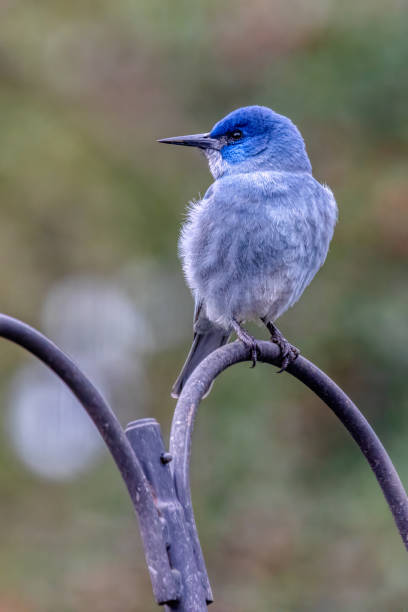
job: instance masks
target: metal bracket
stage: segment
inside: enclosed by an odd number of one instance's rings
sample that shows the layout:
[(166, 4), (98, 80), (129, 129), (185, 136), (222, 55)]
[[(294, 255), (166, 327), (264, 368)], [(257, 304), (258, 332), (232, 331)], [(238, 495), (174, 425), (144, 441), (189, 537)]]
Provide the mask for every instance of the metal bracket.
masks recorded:
[[(165, 449), (159, 424), (154, 418), (146, 418), (130, 422), (125, 431), (127, 437), (138, 459), (150, 486), (156, 509), (163, 529), (162, 533), (167, 551), (169, 565), (177, 585), (175, 601), (170, 601), (167, 593), (164, 589), (157, 602), (169, 604), (172, 609), (187, 611), (206, 610), (206, 604), (212, 601), (211, 590), (209, 599), (206, 593), (208, 580), (206, 570), (197, 561), (196, 551), (194, 546), (197, 535), (192, 539), (191, 526), (186, 521), (185, 511), (176, 494), (173, 477), (170, 468), (171, 456)], [(174, 593), (173, 589), (169, 592)]]

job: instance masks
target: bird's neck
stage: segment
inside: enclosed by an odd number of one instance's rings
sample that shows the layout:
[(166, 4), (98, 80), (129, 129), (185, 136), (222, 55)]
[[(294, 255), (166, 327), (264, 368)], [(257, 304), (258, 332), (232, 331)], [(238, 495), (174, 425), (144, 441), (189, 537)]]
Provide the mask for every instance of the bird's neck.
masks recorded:
[(244, 160), (237, 163), (232, 164), (225, 160), (219, 150), (207, 149), (204, 152), (208, 162), (211, 173), (215, 179), (234, 174), (241, 174), (264, 171), (272, 171), (298, 173), (312, 173), (312, 168), (310, 162), (306, 153), (299, 156), (294, 156), (290, 158), (286, 158), (270, 156), (255, 157), (248, 160)]

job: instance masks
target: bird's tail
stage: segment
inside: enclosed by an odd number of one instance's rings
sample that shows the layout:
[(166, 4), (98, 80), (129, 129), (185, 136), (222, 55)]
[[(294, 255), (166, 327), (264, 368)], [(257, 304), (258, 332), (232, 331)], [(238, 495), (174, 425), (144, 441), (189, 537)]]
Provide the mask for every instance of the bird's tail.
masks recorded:
[[(193, 342), (185, 363), (176, 381), (173, 386), (171, 394), (172, 398), (178, 398), (189, 377), (202, 360), (215, 350), (228, 342), (230, 334), (223, 329), (218, 328), (214, 328), (205, 334), (195, 333)], [(206, 394), (210, 393), (211, 386)]]

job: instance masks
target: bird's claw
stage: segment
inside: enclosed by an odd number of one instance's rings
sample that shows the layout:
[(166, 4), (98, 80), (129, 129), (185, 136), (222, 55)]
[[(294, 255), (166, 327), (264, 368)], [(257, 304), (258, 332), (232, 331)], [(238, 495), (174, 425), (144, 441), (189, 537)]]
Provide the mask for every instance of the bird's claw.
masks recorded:
[(237, 331), (237, 335), (240, 341), (249, 349), (252, 361), (252, 369), (256, 366), (257, 361), (260, 354), (260, 349), (257, 342), (255, 338), (248, 333), (245, 329), (241, 328)]
[(260, 354), (260, 350), (257, 341), (253, 337), (248, 334), (244, 341), (244, 339), (240, 338), (240, 339), (248, 348), (250, 352), (252, 363), (251, 369), (252, 368), (256, 366), (259, 354)]
[(255, 340), (254, 346), (251, 347), (251, 355), (252, 363), (251, 368), (253, 368), (256, 366), (260, 350), (256, 341)]
[(275, 327), (275, 329), (271, 336), (271, 342), (277, 344), (280, 350), (281, 366), (277, 373), (281, 373), (286, 370), (291, 363), (296, 360), (300, 353), (299, 349), (286, 340), (282, 334)]
[(281, 373), (286, 370), (289, 365), (296, 360), (300, 353), (298, 349), (289, 343), (288, 342), (288, 347), (283, 350), (281, 349), (281, 367), (277, 373)]

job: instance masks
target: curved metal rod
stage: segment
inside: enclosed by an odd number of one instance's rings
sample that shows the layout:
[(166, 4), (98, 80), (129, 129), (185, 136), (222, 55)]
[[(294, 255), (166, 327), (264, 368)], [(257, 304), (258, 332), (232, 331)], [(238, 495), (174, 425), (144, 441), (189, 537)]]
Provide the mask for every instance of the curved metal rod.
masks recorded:
[[(125, 482), (135, 509), (138, 515), (144, 549), (148, 566), (154, 570), (151, 574), (154, 591), (160, 590), (162, 586), (158, 581), (170, 582), (174, 580), (169, 567), (163, 566), (168, 558), (162, 535), (162, 527), (149, 485), (139, 462), (118, 420), (102, 396), (89, 380), (66, 354), (41, 333), (19, 320), (0, 314), (0, 336), (13, 342), (24, 348), (43, 362), (66, 384), (82, 405), (94, 423), (107, 446)], [(156, 572), (160, 568), (162, 572)]]
[[(334, 413), (352, 436), (367, 460), (376, 477), (391, 511), (405, 546), (408, 550), (408, 497), (397, 473), (385, 449), (374, 431), (365, 418), (350, 399), (329, 377), (313, 364), (300, 355), (286, 370), (297, 378), (319, 396)], [(235, 363), (251, 360), (247, 349), (241, 342), (237, 341), (219, 348), (205, 359), (196, 369), (188, 381), (177, 403), (171, 430), (170, 450), (174, 458), (172, 466), (178, 497), (185, 507), (186, 517), (194, 534), (196, 532), (190, 492), (189, 471), (192, 432), (195, 418), (200, 401), (214, 379), (224, 370)], [(259, 361), (279, 366), (279, 348), (271, 342), (259, 341), (258, 345), (260, 349)], [(202, 560), (202, 552), (197, 538), (196, 545)]]

